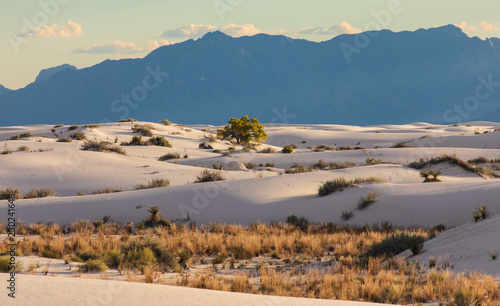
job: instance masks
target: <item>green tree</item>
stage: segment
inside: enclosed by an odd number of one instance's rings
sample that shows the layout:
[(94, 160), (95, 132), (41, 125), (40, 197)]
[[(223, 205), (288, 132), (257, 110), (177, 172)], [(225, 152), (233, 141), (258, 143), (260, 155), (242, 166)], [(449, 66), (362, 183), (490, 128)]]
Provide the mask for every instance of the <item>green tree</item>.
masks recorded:
[(228, 125), (223, 128), (217, 130), (217, 138), (231, 140), (235, 139), (238, 144), (247, 144), (253, 141), (256, 143), (265, 142), (267, 135), (264, 130), (265, 126), (261, 125), (257, 119), (244, 116), (239, 119), (237, 118), (232, 118), (228, 121)]

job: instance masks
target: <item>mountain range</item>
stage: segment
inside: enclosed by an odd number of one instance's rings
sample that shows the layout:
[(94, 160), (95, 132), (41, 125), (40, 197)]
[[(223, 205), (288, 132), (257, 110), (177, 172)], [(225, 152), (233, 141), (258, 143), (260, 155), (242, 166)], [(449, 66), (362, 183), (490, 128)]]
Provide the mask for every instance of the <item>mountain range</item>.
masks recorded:
[(399, 124), (421, 121), (436, 123), (454, 123), (476, 120), (498, 121), (500, 117), (500, 39), (469, 37), (453, 24), (436, 28), (397, 32), (386, 30), (338, 36), (324, 42), (314, 42), (277, 35), (263, 34), (234, 38), (220, 32), (211, 32), (198, 39), (161, 47), (140, 59), (107, 60), (91, 67), (82, 69), (67, 65), (42, 70), (36, 81), (21, 89), (9, 90), (0, 85), (0, 105), (3, 111), (0, 126), (44, 123), (59, 123), (72, 124), (115, 121), (129, 117), (146, 121), (158, 121), (166, 118), (174, 122), (190, 124), (225, 124), (229, 118), (247, 115), (258, 118), (261, 122), (290, 123), (329, 123), (362, 125), (379, 124)]

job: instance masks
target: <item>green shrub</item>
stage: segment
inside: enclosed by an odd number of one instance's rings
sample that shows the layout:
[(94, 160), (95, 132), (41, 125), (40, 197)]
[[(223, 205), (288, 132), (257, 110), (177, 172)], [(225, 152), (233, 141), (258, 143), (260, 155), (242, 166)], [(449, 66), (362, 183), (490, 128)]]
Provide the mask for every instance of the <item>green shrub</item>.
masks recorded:
[(342, 211), (340, 218), (345, 221), (346, 221), (350, 219), (354, 216), (354, 212), (352, 211)]
[(223, 263), (226, 259), (228, 257), (226, 253), (221, 253), (223, 252), (219, 253), (212, 259), (212, 265), (219, 264)]
[(406, 233), (396, 233), (398, 234), (393, 234), (387, 237), (380, 242), (372, 245), (365, 254), (366, 256), (371, 257), (380, 257), (378, 256), (392, 257), (410, 248), (410, 246), (418, 246), (420, 241), (423, 243), (424, 237), (415, 234), (410, 235)]
[(494, 260), (497, 258), (497, 254), (498, 255), (496, 250), (495, 249), (491, 249), (489, 254), (492, 260)]
[(282, 153), (284, 153), (288, 154), (293, 153), (295, 148), (297, 148), (297, 146), (293, 144), (285, 146), (282, 150)]
[(186, 249), (180, 249), (182, 250), (178, 250), (178, 255), (181, 261), (187, 262), (191, 257), (192, 256), (192, 252), (190, 250)]
[(158, 160), (161, 161), (163, 161), (171, 159), (180, 159), (181, 157), (182, 156), (178, 153), (167, 153), (167, 154), (160, 156)]
[[(0, 272), (21, 272), (23, 269), (23, 265), (21, 261), (20, 260), (16, 260), (15, 262), (15, 266), (11, 265), (10, 256), (0, 256)], [(11, 269), (8, 268), (10, 267)]]
[(472, 214), (475, 222), (477, 222), (485, 219), (489, 217), (490, 216), (490, 212), (486, 209), (485, 205), (481, 205), (476, 208), (476, 209)]
[(133, 145), (140, 146), (145, 145), (145, 141), (144, 143), (141, 136), (133, 136), (130, 142), (123, 142), (122, 145)]
[(10, 187), (9, 187), (4, 190), (0, 190), (0, 200), (5, 199), (9, 199), (10, 195), (14, 195), (15, 197), (15, 199), (19, 199), (23, 197), (20, 194), (18, 188), (14, 189)]
[(270, 168), (274, 167), (274, 163), (267, 163), (266, 162), (265, 167), (272, 167)]
[(170, 182), (168, 179), (162, 178), (155, 178), (147, 182), (146, 184), (137, 184), (135, 187), (135, 189), (139, 190), (140, 189), (145, 189), (154, 188), (165, 187), (169, 186)]
[(41, 253), (41, 257), (56, 259), (61, 259), (63, 255), (59, 252), (53, 250), (47, 249), (46, 249)]
[(425, 178), (424, 183), (427, 182), (438, 182), (442, 181), (438, 179), (438, 176), (442, 174), (442, 172), (441, 170), (431, 169), (427, 169), (429, 170), (424, 170), (420, 171), (420, 176), (424, 178)]
[(380, 199), (380, 194), (376, 191), (369, 191), (366, 197), (361, 197), (359, 201), (358, 202), (357, 209), (359, 210), (363, 210), (367, 208), (369, 206), (373, 204)]
[(219, 171), (211, 170), (210, 170), (204, 169), (196, 179), (194, 182), (195, 183), (209, 182), (214, 181), (218, 181), (225, 180), (224, 176)]
[(80, 128), (80, 126), (78, 125), (70, 125), (72, 126), (68, 127), (68, 131), (70, 131), (75, 130)]
[(114, 269), (118, 268), (120, 264), (124, 259), (124, 254), (123, 254), (119, 251), (121, 250), (113, 249), (109, 251), (103, 256), (103, 259), (106, 265), (110, 268)]
[(86, 273), (95, 272), (103, 272), (107, 270), (108, 268), (104, 262), (102, 260), (98, 259), (89, 259), (91, 260), (87, 260), (84, 264), (80, 265), (79, 271)]
[(418, 255), (422, 250), (424, 246), (425, 238), (421, 236), (417, 235), (413, 235), (408, 239), (407, 244), (408, 248), (409, 248), (413, 255)]
[(72, 133), (68, 136), (72, 139), (79, 140), (86, 140), (87, 138), (85, 134), (81, 131), (79, 131), (77, 132)]
[(157, 265), (164, 271), (171, 269), (178, 272), (179, 266), (177, 260), (173, 254), (161, 241), (158, 237), (147, 236), (139, 240), (133, 240), (122, 247), (122, 253), (125, 254), (124, 264), (129, 267), (142, 269), (146, 266), (153, 266)]
[(244, 164), (247, 169), (251, 169), (255, 168), (256, 165), (252, 162), (249, 162)]

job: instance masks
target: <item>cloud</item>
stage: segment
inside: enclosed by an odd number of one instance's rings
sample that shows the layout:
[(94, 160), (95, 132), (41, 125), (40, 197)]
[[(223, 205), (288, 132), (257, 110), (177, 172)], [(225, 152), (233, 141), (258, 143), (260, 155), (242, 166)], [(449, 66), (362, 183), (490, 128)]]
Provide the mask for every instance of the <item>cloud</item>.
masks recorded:
[[(197, 38), (201, 37), (207, 33), (213, 31), (220, 31), (234, 37), (246, 36), (250, 36), (264, 32), (251, 24), (236, 25), (235, 23), (223, 26), (203, 25), (204, 24), (197, 25), (191, 24), (178, 27), (172, 30), (165, 31), (161, 36), (163, 37), (176, 38)], [(292, 31), (283, 29), (266, 32), (274, 35), (324, 35), (335, 36), (341, 34), (355, 34), (363, 31), (359, 28), (353, 26), (346, 22), (342, 22), (328, 28), (320, 27), (310, 27), (301, 29), (296, 31)]]
[(194, 25), (192, 23), (186, 26), (182, 26), (178, 27), (173, 30), (167, 30), (160, 36), (164, 37), (177, 38), (188, 37), (197, 38), (201, 37), (210, 31), (214, 31), (218, 30), (218, 27), (210, 25)]
[(165, 40), (161, 40), (157, 41), (155, 40), (153, 41), (148, 41), (148, 45), (146, 49), (148, 51), (152, 51), (162, 46), (176, 44), (176, 42), (169, 41)]
[(118, 40), (110, 43), (104, 44), (99, 43), (79, 49), (73, 50), (72, 53), (89, 53), (96, 54), (105, 53), (126, 54), (135, 53), (143, 51), (142, 49), (137, 47), (133, 42), (123, 42)]
[(342, 22), (339, 24), (333, 25), (329, 28), (319, 27), (309, 27), (293, 31), (284, 30), (284, 29), (272, 32), (273, 34), (288, 35), (325, 35), (334, 36), (342, 34), (356, 34), (362, 32), (362, 30), (353, 26), (346, 22)]
[(465, 22), (464, 21), (460, 23), (454, 25), (460, 28), (464, 31), (476, 31), (491, 32), (500, 31), (500, 22), (496, 22), (495, 24), (481, 20), (475, 25), (469, 25)]
[(42, 27), (38, 27), (31, 31), (21, 34), (21, 36), (30, 37), (76, 37), (81, 36), (82, 32), (82, 28), (81, 24), (79, 24), (70, 20), (67, 24), (63, 26), (58, 26), (57, 24), (49, 25), (51, 26), (46, 25)]

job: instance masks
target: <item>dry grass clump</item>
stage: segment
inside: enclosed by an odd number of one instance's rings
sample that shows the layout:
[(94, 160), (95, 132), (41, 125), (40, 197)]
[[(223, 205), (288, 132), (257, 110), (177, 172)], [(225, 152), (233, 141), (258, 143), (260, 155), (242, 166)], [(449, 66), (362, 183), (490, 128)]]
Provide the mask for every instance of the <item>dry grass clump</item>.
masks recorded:
[(15, 195), (13, 196), (17, 199), (23, 198), (22, 197), (20, 194), (18, 189), (16, 187), (16, 189), (9, 187), (4, 190), (0, 190), (0, 199), (9, 199), (11, 195)]
[(25, 132), (27, 133), (24, 133), (17, 135), (11, 137), (10, 140), (16, 140), (24, 138), (34, 137), (37, 136), (29, 132)]
[(373, 182), (378, 183), (384, 183), (388, 182), (385, 179), (376, 177), (361, 178), (357, 178), (350, 180), (341, 177), (330, 181), (325, 182), (322, 186), (320, 186), (318, 191), (318, 195), (322, 197), (338, 191), (343, 191), (344, 189), (354, 187), (362, 183), (369, 183)]
[(33, 189), (29, 192), (23, 195), (22, 198), (24, 199), (37, 198), (53, 196), (60, 196), (56, 192), (49, 188), (41, 188), (39, 189)]
[(178, 153), (168, 153), (164, 155), (163, 155), (158, 158), (159, 161), (163, 161), (171, 159), (180, 159), (181, 157), (182, 156)]
[(106, 187), (106, 188), (98, 190), (92, 192), (87, 194), (85, 193), (80, 192), (80, 191), (76, 194), (77, 196), (88, 195), (102, 194), (113, 193), (121, 192), (124, 190), (122, 189), (114, 188), (110, 187)]
[(139, 125), (141, 124), (136, 124), (131, 128), (134, 132), (139, 133), (140, 133), (144, 136), (146, 136), (153, 137), (154, 135), (152, 131), (152, 130), (156, 130), (151, 124)]
[(357, 209), (359, 210), (363, 210), (365, 209), (376, 202), (380, 199), (380, 194), (376, 191), (369, 191), (366, 197), (361, 197), (359, 201), (358, 200)]
[(72, 126), (68, 127), (67, 131), (70, 131), (75, 130), (80, 128), (80, 126), (78, 125), (70, 125)]
[(218, 181), (225, 180), (225, 178), (220, 171), (204, 169), (196, 179), (194, 182), (195, 183), (210, 182), (214, 181)]
[(121, 123), (125, 122), (129, 122), (134, 123), (132, 122), (137, 122), (137, 121), (136, 119), (128, 118), (129, 119), (124, 119), (117, 121)]
[(68, 136), (72, 139), (77, 140), (86, 140), (87, 138), (85, 134), (81, 131), (79, 131), (77, 132), (72, 133)]
[(336, 147), (327, 145), (320, 145), (316, 147), (312, 146), (308, 146), (308, 148), (316, 152), (331, 151), (336, 151), (337, 149)]
[(28, 146), (21, 146), (16, 149), (19, 151), (29, 151), (30, 149), (30, 147)]
[(350, 168), (358, 165), (352, 162), (326, 162), (321, 159), (316, 163), (306, 166), (296, 162), (289, 168), (285, 168), (285, 173), (289, 174), (292, 173), (298, 173), (311, 172), (314, 170), (330, 170)]
[(158, 122), (158, 123), (162, 123), (167, 126), (171, 126), (172, 124), (172, 122), (166, 119), (163, 120)]
[(127, 155), (125, 150), (116, 145), (115, 145), (110, 142), (99, 140), (87, 140), (83, 143), (81, 147), (82, 150), (87, 150), (101, 152), (114, 152), (125, 156)]
[(405, 142), (400, 142), (398, 143), (397, 143), (391, 146), (390, 148), (409, 148), (410, 146)]
[(100, 128), (100, 124), (85, 124), (84, 127), (86, 128), (90, 128), (88, 129), (93, 128)]
[(68, 143), (73, 141), (73, 139), (68, 137), (64, 137), (62, 138), (58, 138), (57, 142), (68, 142)]
[(275, 153), (277, 152), (276, 149), (275, 149), (271, 147), (267, 147), (259, 151), (257, 152), (259, 153)]
[(411, 164), (406, 165), (411, 168), (417, 169), (421, 169), (435, 165), (440, 163), (447, 162), (453, 165), (457, 165), (467, 171), (478, 174), (479, 176), (486, 177), (500, 177), (500, 175), (494, 172), (489, 168), (481, 166), (475, 166), (466, 161), (459, 158), (454, 155), (450, 155), (444, 154), (439, 157), (429, 158), (431, 159), (425, 159), (421, 158), (419, 161), (410, 163)]
[(298, 146), (294, 144), (291, 144), (286, 146), (282, 149), (282, 153), (284, 153), (289, 154), (294, 152), (294, 149), (298, 148)]
[(153, 188), (166, 187), (170, 185), (170, 181), (168, 179), (162, 178), (155, 178), (147, 182), (146, 184), (139, 183), (141, 184), (136, 184), (135, 189), (139, 190), (140, 189), (146, 189)]
[(440, 178), (439, 180), (438, 177), (438, 176), (442, 174), (442, 172), (441, 170), (431, 169), (426, 169), (428, 170), (424, 170), (420, 171), (420, 176), (424, 178), (425, 178), (424, 183), (427, 182), (441, 182)]

